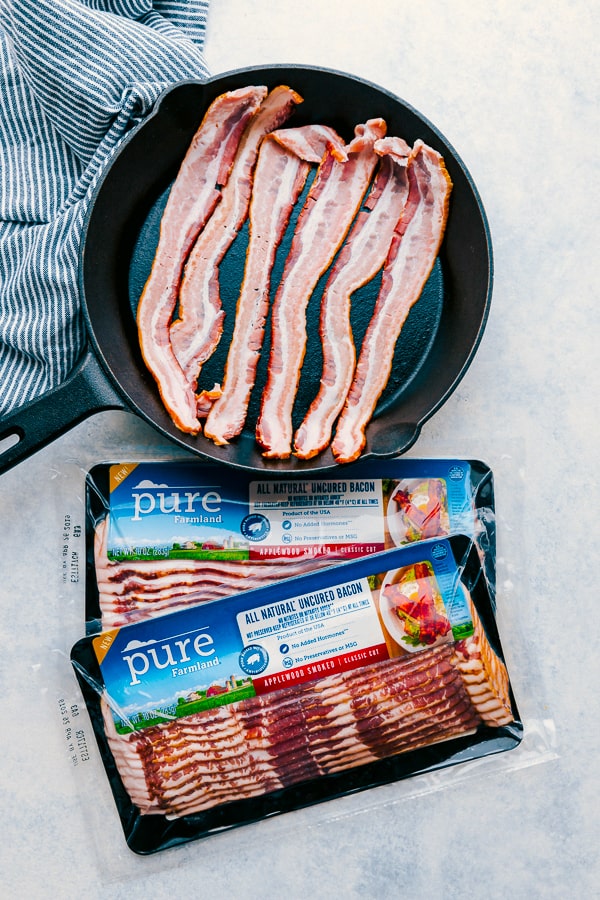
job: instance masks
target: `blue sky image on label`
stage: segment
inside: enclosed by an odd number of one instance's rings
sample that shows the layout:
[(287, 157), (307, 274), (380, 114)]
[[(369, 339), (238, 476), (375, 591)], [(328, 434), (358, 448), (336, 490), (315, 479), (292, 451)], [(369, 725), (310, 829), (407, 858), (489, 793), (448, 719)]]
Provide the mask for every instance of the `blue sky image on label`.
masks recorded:
[(102, 674), (110, 697), (122, 713), (131, 713), (146, 709), (157, 709), (174, 703), (194, 690), (205, 689), (216, 681), (221, 681), (233, 675), (243, 677), (238, 661), (242, 647), (240, 634), (234, 617), (207, 608), (191, 610), (121, 629), (101, 664)]

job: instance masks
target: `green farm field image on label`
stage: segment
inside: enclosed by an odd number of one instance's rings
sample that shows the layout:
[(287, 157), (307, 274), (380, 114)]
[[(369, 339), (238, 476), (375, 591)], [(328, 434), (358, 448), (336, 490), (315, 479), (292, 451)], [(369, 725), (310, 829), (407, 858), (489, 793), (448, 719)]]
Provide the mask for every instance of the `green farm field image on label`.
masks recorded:
[(177, 703), (171, 705), (168, 709), (139, 712), (126, 721), (116, 721), (115, 726), (118, 733), (125, 734), (163, 724), (169, 721), (193, 715), (203, 711), (247, 699), (255, 696), (255, 690), (251, 678), (236, 679), (232, 676), (224, 686), (215, 684), (206, 689), (191, 692), (185, 697), (178, 698)]

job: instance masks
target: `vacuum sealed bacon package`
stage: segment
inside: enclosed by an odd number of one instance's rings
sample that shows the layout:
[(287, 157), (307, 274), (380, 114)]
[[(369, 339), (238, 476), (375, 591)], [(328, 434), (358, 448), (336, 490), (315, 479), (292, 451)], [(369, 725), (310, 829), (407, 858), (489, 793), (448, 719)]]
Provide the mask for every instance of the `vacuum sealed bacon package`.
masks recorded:
[(271, 815), (515, 748), (523, 730), (506, 668), (480, 552), (472, 535), (454, 534), (405, 543), (243, 592), (230, 591), (228, 596), (88, 635), (73, 646), (71, 658), (87, 707), (129, 848), (144, 855)]
[(306, 477), (269, 477), (192, 461), (115, 463), (95, 466), (87, 475), (87, 561), (86, 616), (88, 633), (114, 628), (324, 568), (337, 563), (432, 538), (462, 533), (472, 538), (480, 550), (493, 596), (494, 524), (493, 478), (489, 467), (477, 461), (403, 458), (394, 460), (356, 463), (340, 473)]

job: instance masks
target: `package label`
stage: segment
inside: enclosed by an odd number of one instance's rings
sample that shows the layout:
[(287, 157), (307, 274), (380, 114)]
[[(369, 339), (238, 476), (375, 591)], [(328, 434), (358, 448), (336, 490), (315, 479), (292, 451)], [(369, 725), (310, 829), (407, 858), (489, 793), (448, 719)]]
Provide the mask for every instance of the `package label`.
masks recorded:
[(341, 556), (357, 556), (384, 549), (385, 543), (382, 479), (347, 479), (342, 480), (325, 480), (267, 481), (251, 482), (249, 486), (250, 513), (257, 518), (268, 521), (269, 527), (260, 545), (255, 551), (255, 556), (266, 557), (294, 555), (307, 549), (314, 554), (326, 552)]
[(162, 558), (248, 559), (248, 539), (243, 533), (248, 514), (248, 505), (237, 479), (222, 469), (198, 467), (193, 464), (138, 463), (110, 467), (110, 515), (107, 553), (111, 560)]
[(354, 561), (222, 600), (103, 633), (92, 640), (118, 730), (122, 732), (141, 729), (211, 708), (410, 653), (418, 652), (443, 643), (459, 640), (474, 632), (470, 610), (449, 541), (429, 541)]
[(256, 560), (268, 558), (327, 557), (347, 560), (393, 547), (454, 533), (472, 534), (474, 526), (469, 463), (456, 460), (400, 460), (373, 462), (353, 467), (351, 475), (257, 480), (249, 474), (191, 462), (121, 464), (110, 467), (108, 557), (113, 560), (134, 559), (197, 559)]
[(257, 694), (296, 681), (305, 681), (320, 675), (350, 669), (362, 664), (388, 658), (388, 652), (379, 622), (372, 592), (367, 577), (339, 585), (332, 586), (246, 610), (237, 614), (236, 618), (242, 641), (246, 649), (242, 664), (253, 660), (257, 670), (253, 682)]

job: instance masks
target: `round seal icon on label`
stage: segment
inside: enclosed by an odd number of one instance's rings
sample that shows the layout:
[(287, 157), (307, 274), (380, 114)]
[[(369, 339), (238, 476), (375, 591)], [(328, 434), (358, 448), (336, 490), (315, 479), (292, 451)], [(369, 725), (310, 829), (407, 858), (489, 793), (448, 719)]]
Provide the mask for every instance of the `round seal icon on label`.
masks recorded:
[(239, 663), (241, 668), (246, 674), (253, 675), (257, 675), (263, 672), (267, 667), (269, 660), (268, 652), (260, 645), (247, 645), (241, 652), (239, 656)]
[(245, 517), (241, 522), (240, 529), (243, 536), (248, 540), (256, 542), (264, 540), (270, 532), (270, 521), (263, 515), (256, 512)]

